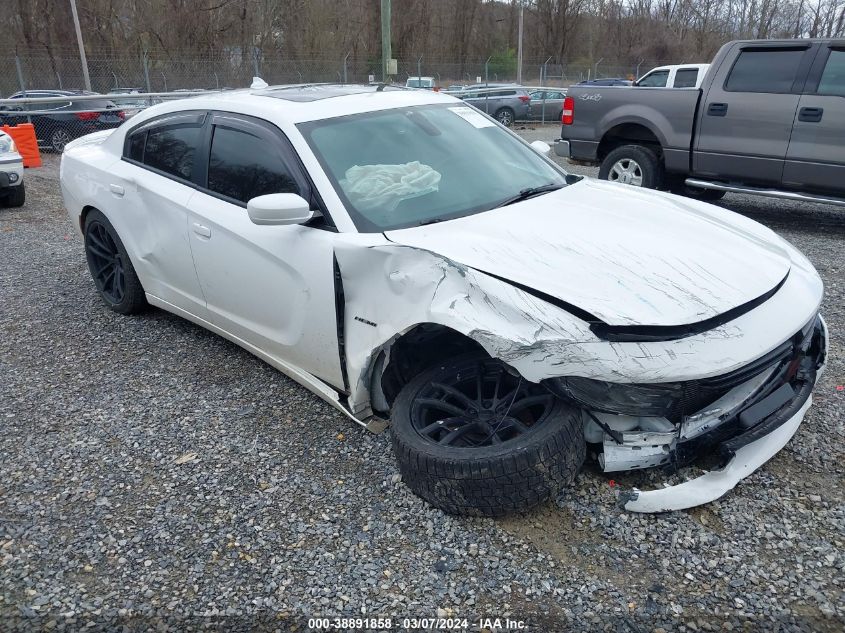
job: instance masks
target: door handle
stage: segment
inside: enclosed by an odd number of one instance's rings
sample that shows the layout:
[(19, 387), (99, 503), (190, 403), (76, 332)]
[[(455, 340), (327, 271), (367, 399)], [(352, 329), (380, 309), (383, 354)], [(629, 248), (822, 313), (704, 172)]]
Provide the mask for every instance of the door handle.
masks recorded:
[(724, 103), (711, 103), (708, 105), (707, 114), (710, 116), (720, 116), (722, 117), (726, 116), (728, 109), (728, 104)]
[(194, 221), (193, 226), (193, 231), (198, 235), (209, 239), (211, 235), (211, 231), (209, 227), (200, 224)]
[(798, 120), (804, 122), (820, 122), (823, 115), (823, 108), (817, 107), (804, 107), (799, 110)]
[(123, 186), (116, 184), (110, 184), (109, 188), (110, 188), (111, 193), (118, 197), (123, 197), (125, 193), (125, 190)]

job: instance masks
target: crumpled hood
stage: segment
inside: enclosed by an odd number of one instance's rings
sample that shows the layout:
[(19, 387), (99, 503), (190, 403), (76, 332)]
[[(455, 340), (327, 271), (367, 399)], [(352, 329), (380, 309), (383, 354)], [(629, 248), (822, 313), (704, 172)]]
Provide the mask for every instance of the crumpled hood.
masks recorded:
[(533, 288), (587, 311), (609, 325), (687, 325), (714, 317), (764, 295), (784, 279), (790, 268), (789, 255), (771, 231), (747, 219), (701, 202), (586, 178), (563, 189), (496, 210), (437, 224), (385, 232), (388, 239), (399, 244), (429, 250), (469, 267)]

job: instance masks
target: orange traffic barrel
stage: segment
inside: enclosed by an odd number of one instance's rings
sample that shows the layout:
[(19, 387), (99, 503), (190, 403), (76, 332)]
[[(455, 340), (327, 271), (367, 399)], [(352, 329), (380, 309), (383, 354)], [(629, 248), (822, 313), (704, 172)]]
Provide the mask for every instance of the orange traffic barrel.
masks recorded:
[(1, 129), (12, 137), (23, 160), (24, 167), (40, 167), (42, 163), (33, 124), (28, 123), (12, 126), (3, 125)]

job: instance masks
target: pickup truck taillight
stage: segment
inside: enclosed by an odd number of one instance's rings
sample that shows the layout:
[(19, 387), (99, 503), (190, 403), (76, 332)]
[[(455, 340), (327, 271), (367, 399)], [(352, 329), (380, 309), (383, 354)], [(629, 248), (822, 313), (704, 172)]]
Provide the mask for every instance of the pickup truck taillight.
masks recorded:
[(526, 95), (519, 95), (519, 97), (518, 97), (521, 102), (526, 103), (530, 102), (530, 96)]
[(574, 97), (566, 97), (563, 104), (561, 120), (562, 124), (567, 125), (573, 124), (574, 120)]

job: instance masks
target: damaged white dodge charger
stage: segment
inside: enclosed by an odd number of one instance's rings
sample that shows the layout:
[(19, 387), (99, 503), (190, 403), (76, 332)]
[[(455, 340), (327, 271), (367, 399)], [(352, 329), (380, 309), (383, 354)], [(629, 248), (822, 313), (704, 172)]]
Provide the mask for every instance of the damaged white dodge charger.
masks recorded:
[(535, 506), (573, 479), (590, 447), (605, 472), (647, 468), (676, 468), (702, 457), (719, 462), (700, 477), (661, 490), (624, 492), (622, 502), (631, 511), (663, 511), (688, 507), (718, 498), (783, 447), (800, 426), (825, 360), (828, 334), (819, 312), (823, 283), (808, 260), (772, 231), (739, 215), (690, 199), (568, 175), (538, 151), (478, 111), (447, 95), (367, 86), (267, 86), (167, 103), (149, 108), (116, 130), (86, 136), (66, 146), (61, 165), (62, 192), (72, 223), (81, 235), (95, 287), (110, 308), (129, 315), (151, 303), (218, 333), (275, 366), (363, 425), (376, 430), (389, 418), (396, 457), (405, 482), (419, 495), (449, 513), (495, 515)]

